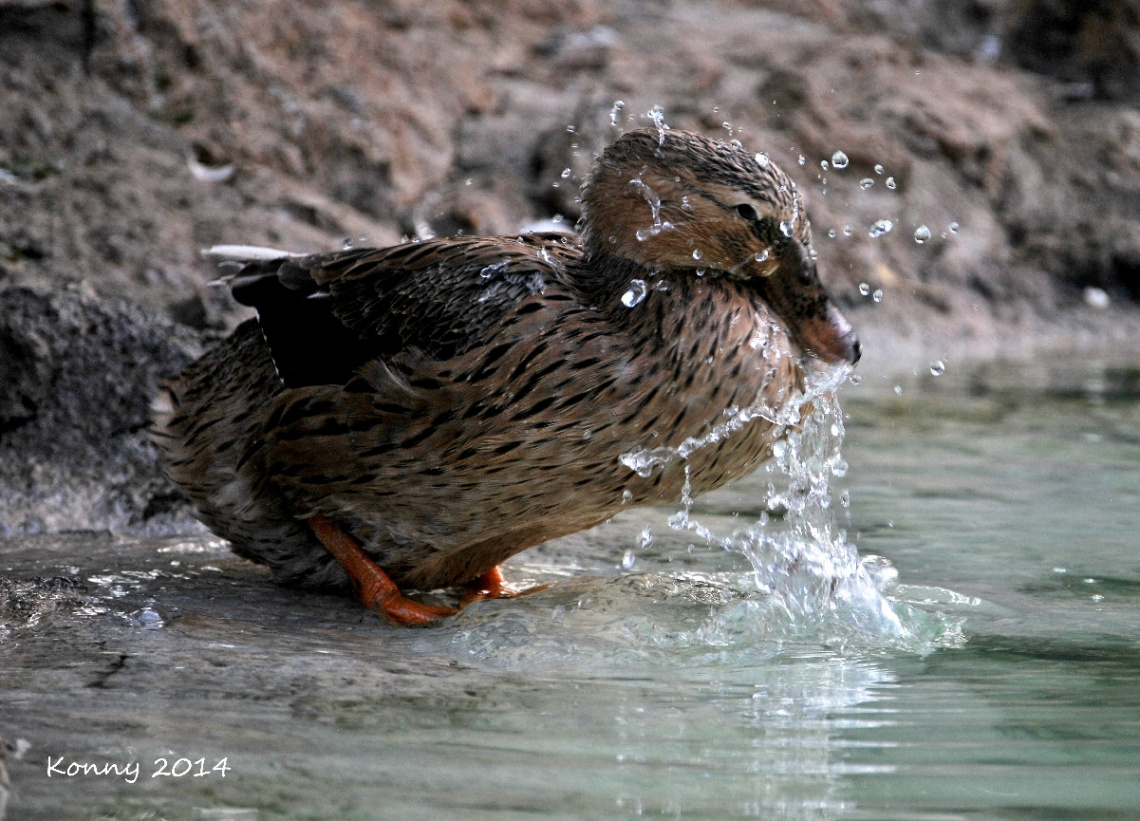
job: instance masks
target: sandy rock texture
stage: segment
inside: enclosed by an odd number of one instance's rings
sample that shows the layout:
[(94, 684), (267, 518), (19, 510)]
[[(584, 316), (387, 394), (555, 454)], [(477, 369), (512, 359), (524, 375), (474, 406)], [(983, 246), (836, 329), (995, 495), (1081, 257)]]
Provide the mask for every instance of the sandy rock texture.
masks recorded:
[[(654, 122), (734, 139), (782, 164), (808, 193), (823, 276), (869, 345), (864, 367), (885, 371), (940, 357), (997, 355), (1080, 343), (1119, 347), (1140, 334), (1140, 0), (911, 0), (632, 2), (328, 0), (0, 0), (0, 380), (0, 445), (5, 483), (24, 494), (0, 513), (0, 527), (16, 530), (86, 526), (146, 528), (170, 495), (138, 433), (153, 385), (180, 366), (195, 345), (245, 316), (213, 280), (218, 272), (198, 251), (216, 243), (248, 243), (311, 251), (437, 234), (514, 232), (542, 220), (577, 220), (576, 191), (594, 155), (621, 131)], [(74, 425), (76, 463), (93, 478), (121, 452), (107, 431), (132, 431), (118, 501), (96, 501), (92, 487), (63, 507), (43, 487), (63, 474), (24, 471), (26, 465), (55, 465)], [(114, 327), (139, 331), (124, 348)]]

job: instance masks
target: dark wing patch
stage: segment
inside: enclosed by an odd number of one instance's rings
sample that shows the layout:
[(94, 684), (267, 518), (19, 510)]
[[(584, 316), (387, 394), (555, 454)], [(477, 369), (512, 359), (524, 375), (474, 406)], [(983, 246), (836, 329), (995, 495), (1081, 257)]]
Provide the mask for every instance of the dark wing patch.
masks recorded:
[(335, 253), (248, 263), (229, 281), (236, 300), (257, 309), (259, 322), (281, 378), (288, 387), (348, 383), (364, 364), (380, 357), (392, 363), (400, 360), (449, 359), (482, 344), (491, 328), (519, 304), (548, 288), (564, 290), (566, 265), (576, 264), (582, 254), (576, 241), (557, 235), (525, 235), (505, 238), (451, 238), (402, 245), (386, 249), (356, 249)]
[(337, 254), (320, 257), (306, 257), (246, 263), (238, 274), (230, 280), (231, 291), (238, 302), (257, 309), (259, 325), (269, 349), (278, 375), (287, 387), (321, 384), (342, 384), (350, 379), (360, 365), (376, 354), (377, 348), (365, 341), (339, 321), (330, 309), (328, 292), (322, 292), (311, 276), (311, 269), (326, 259), (331, 263), (342, 262)]

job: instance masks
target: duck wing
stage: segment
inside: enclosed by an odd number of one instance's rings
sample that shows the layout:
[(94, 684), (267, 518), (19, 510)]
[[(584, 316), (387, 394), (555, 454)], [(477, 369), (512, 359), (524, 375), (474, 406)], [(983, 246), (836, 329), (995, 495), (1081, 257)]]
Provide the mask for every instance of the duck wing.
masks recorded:
[(348, 383), (363, 365), (379, 359), (391, 365), (428, 359), (446, 360), (482, 345), (492, 328), (528, 297), (566, 284), (565, 268), (582, 257), (577, 240), (558, 234), (527, 234), (516, 237), (438, 239), (381, 249), (352, 249), (334, 253), (247, 261), (228, 280), (235, 300), (258, 310), (258, 320), (278, 373), (287, 388)]

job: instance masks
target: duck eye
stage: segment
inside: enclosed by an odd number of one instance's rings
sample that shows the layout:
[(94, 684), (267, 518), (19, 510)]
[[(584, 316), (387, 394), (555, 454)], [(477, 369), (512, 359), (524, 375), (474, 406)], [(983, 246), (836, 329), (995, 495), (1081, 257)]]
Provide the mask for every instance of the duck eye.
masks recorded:
[(759, 221), (759, 215), (754, 206), (749, 203), (743, 203), (736, 205), (734, 210), (743, 218), (750, 221)]

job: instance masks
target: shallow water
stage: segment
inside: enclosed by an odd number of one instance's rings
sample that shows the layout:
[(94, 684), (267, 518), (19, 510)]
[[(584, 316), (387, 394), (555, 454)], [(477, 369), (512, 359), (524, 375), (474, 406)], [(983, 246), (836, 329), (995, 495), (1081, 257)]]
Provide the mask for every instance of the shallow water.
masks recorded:
[[(18, 748), (9, 753), (9, 818), (463, 818), (1133, 819), (1140, 810), (1140, 370), (1083, 365), (1062, 371), (995, 366), (958, 375), (952, 366), (943, 376), (842, 388), (845, 476), (831, 476), (831, 508), (797, 512), (831, 550), (819, 552), (780, 510), (797, 505), (794, 493), (769, 506), (769, 485), (786, 481), (771, 470), (681, 508), (630, 511), (604, 527), (522, 554), (507, 567), (512, 582), (554, 582), (549, 590), (516, 600), (477, 603), (437, 628), (389, 629), (345, 600), (283, 590), (207, 536), (132, 542), (85, 534), (11, 541), (0, 548), (0, 577), (69, 576), (83, 584), (20, 582), (0, 594), (0, 735)], [(71, 763), (126, 765), (138, 762), (138, 775), (57, 774)], [(186, 775), (153, 777), (158, 757), (192, 766)]]

